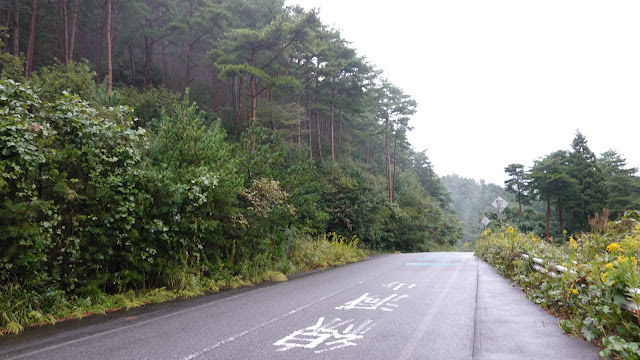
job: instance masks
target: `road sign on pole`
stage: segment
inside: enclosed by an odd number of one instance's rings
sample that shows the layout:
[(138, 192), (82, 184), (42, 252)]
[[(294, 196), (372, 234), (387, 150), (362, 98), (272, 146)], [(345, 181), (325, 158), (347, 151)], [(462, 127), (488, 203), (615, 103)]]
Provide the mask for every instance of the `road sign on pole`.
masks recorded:
[(481, 223), (484, 225), (485, 231), (487, 226), (490, 222), (490, 219), (489, 219), (486, 217), (484, 217), (481, 221)]
[(498, 215), (500, 223), (500, 227), (502, 227), (502, 220), (501, 215), (502, 211), (508, 204), (508, 202), (499, 196), (493, 201), (492, 206), (496, 208), (498, 212)]

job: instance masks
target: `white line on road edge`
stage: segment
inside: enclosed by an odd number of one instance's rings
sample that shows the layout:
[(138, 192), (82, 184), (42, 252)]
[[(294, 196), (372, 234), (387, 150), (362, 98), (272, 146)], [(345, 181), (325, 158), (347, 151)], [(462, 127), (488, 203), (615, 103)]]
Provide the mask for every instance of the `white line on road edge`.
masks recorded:
[(8, 360), (14, 360), (32, 356), (46, 351), (50, 351), (64, 346), (78, 343), (83, 341), (92, 339), (114, 333), (131, 328), (139, 326), (155, 321), (160, 320), (202, 308), (207, 307), (220, 302), (230, 300), (262, 290), (267, 288), (258, 288), (243, 293), (212, 301), (203, 304), (167, 314), (131, 324), (126, 326), (118, 327), (107, 331), (95, 333), (95, 334), (79, 338), (47, 347), (14, 357), (8, 358)]
[[(154, 321), (160, 320), (192, 311), (210, 306), (225, 301), (234, 299), (267, 289), (267, 287), (263, 287), (238, 294), (221, 299), (214, 300), (203, 304), (185, 309), (135, 323), (131, 323), (130, 325), (124, 326), (82, 337), (72, 340), (49, 346), (13, 357), (8, 358), (7, 360), (13, 360), (32, 357), (34, 355), (69, 345), (76, 344), (86, 340), (89, 340), (132, 328), (150, 323)], [(371, 280), (384, 274), (378, 274), (335, 293), (329, 296), (333, 296), (354, 286)], [(245, 333), (240, 336), (246, 335)]]

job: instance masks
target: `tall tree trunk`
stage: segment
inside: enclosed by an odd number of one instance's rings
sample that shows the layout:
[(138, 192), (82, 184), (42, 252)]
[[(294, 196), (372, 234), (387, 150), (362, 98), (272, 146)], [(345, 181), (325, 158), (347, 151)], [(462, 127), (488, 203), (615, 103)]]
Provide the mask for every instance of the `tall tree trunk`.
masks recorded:
[(313, 136), (312, 135), (312, 126), (310, 106), (310, 100), (309, 81), (310, 81), (309, 77), (309, 73), (307, 71), (306, 82), (306, 108), (307, 126), (308, 130), (309, 148), (309, 157), (312, 161), (313, 157), (313, 153), (312, 148), (313, 150), (312, 140)]
[(342, 131), (342, 119), (343, 111), (341, 106), (339, 109), (339, 119), (338, 138), (338, 147), (341, 148), (341, 143), (342, 135), (341, 137)]
[(97, 45), (96, 52), (96, 82), (97, 84), (101, 84), (102, 78), (101, 72), (102, 64), (102, 47), (103, 31), (104, 27), (102, 26), (98, 29), (97, 33), (97, 37), (96, 41)]
[(47, 33), (48, 43), (48, 44), (47, 48), (50, 49), (50, 58), (54, 58), (57, 57), (56, 51), (56, 47), (54, 45), (54, 40), (58, 38), (59, 37), (54, 36), (54, 29), (53, 27), (54, 23), (49, 21)]
[(521, 219), (523, 215), (522, 210), (522, 199), (521, 201), (522, 194), (520, 189), (518, 185), (517, 191), (518, 189), (518, 196), (519, 212), (519, 216)]
[(127, 44), (129, 52), (130, 58), (131, 78), (132, 83), (135, 87), (136, 73), (135, 64), (132, 47), (130, 43), (128, 44)]
[(107, 0), (106, 9), (106, 18), (105, 22), (106, 26), (106, 36), (107, 44), (106, 42), (107, 60), (107, 92), (110, 93), (113, 88), (113, 77), (112, 54), (112, 17), (112, 0)]
[(550, 203), (550, 199), (547, 195), (547, 205), (545, 221), (546, 241), (549, 242), (550, 240), (550, 234), (549, 225), (551, 209)]
[(250, 103), (250, 115), (249, 117), (251, 121), (254, 121), (256, 117), (257, 102), (256, 89), (256, 82), (255, 75), (251, 74), (249, 77), (249, 81)]
[(161, 46), (161, 65), (162, 79), (162, 83), (163, 87), (168, 88), (167, 77), (167, 72), (166, 51), (166, 44), (164, 40), (163, 39)]
[[(301, 122), (300, 117), (297, 117), (297, 142), (298, 150), (302, 149), (301, 148)], [(300, 82), (300, 69), (301, 59), (297, 59), (297, 70), (296, 77), (298, 82)], [(301, 104), (300, 99), (300, 94), (299, 92), (296, 96), (296, 103), (299, 108)]]
[(80, 28), (81, 29), (79, 38), (78, 43), (79, 43), (78, 52), (78, 57), (76, 57), (80, 59), (84, 58), (84, 47), (86, 31), (86, 21), (84, 21), (84, 17)]
[[(18, 55), (19, 57), (19, 0), (15, 0), (14, 2), (13, 17), (14, 26), (13, 31), (13, 55), (17, 57)], [(32, 20), (33, 18), (33, 12), (32, 14)]]
[(31, 18), (30, 31), (25, 69), (25, 78), (28, 78), (33, 68), (33, 59), (35, 51), (35, 34), (36, 30), (37, 10), (37, 0), (32, 0), (32, 14)]
[(330, 108), (330, 119), (329, 124), (330, 140), (331, 160), (335, 159), (334, 142), (334, 107), (335, 93), (335, 89), (332, 89), (332, 98)]
[[(257, 102), (256, 87), (256, 78), (254, 74), (250, 74), (249, 79), (250, 104), (250, 114), (249, 118), (253, 121), (256, 117)], [(252, 67), (255, 67), (255, 54), (252, 49), (250, 57), (249, 62)]]
[(391, 183), (391, 177), (390, 160), (389, 137), (389, 120), (388, 115), (385, 119), (385, 126), (386, 130), (385, 135), (385, 141), (386, 163), (386, 167), (387, 185), (389, 201), (391, 204), (393, 201), (393, 195)]
[(218, 117), (222, 116), (221, 108), (222, 106), (222, 81), (218, 77), (218, 73), (217, 69), (214, 64), (212, 67), (212, 80), (214, 83), (214, 89), (215, 89), (214, 93), (213, 108)]
[(68, 0), (62, 0), (61, 5), (61, 10), (63, 21), (63, 41), (62, 48), (63, 46), (62, 57), (62, 61), (65, 65), (69, 63), (69, 59), (70, 57), (68, 53), (69, 49), (69, 39), (68, 16)]
[(316, 107), (315, 111), (316, 121), (316, 136), (318, 155), (319, 158), (322, 159), (322, 147), (321, 140), (320, 121), (319, 98), (319, 77), (320, 76), (316, 75), (316, 80), (315, 89), (316, 87), (315, 96), (315, 103)]
[(563, 231), (563, 222), (562, 207), (559, 203), (557, 206), (557, 213), (559, 225), (559, 232), (562, 233)]
[(152, 81), (152, 61), (154, 41), (148, 37), (144, 37), (145, 49), (145, 59), (143, 73), (143, 88), (146, 90), (150, 89)]
[(192, 80), (191, 77), (191, 65), (192, 49), (192, 45), (191, 43), (187, 43), (186, 66), (186, 77), (185, 88), (188, 88)]
[(236, 141), (238, 138), (238, 130), (239, 124), (243, 116), (244, 110), (244, 102), (243, 100), (244, 96), (244, 92), (243, 77), (241, 76), (239, 77), (238, 92), (238, 110), (235, 123), (234, 124), (234, 134)]
[(231, 103), (231, 97), (232, 95), (230, 82), (228, 80), (226, 81), (225, 82), (225, 107), (228, 109), (232, 108)]
[(396, 174), (396, 159), (397, 139), (397, 133), (396, 133), (394, 138), (394, 142), (393, 161), (393, 168), (392, 187), (392, 194), (395, 194)]
[(68, 58), (67, 62), (73, 61), (73, 57), (75, 45), (76, 27), (77, 20), (78, 4), (78, 0), (74, 0), (73, 5), (71, 21), (71, 33), (69, 43), (68, 54)]

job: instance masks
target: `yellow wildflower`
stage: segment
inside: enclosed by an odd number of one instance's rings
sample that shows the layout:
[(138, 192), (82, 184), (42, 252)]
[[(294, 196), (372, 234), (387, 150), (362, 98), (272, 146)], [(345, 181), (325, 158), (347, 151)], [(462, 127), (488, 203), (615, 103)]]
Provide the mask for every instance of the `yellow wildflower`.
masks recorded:
[(605, 272), (601, 275), (601, 277), (603, 284), (606, 284), (608, 274), (609, 273)]
[(610, 269), (609, 270), (614, 268), (613, 264), (611, 263), (607, 263), (605, 266), (606, 269)]
[(615, 283), (615, 281), (611, 281), (609, 285), (610, 287), (614, 285)]
[(631, 260), (634, 264), (635, 265), (637, 266), (637, 262), (636, 257), (631, 257)]
[(625, 256), (621, 255), (617, 258), (618, 263), (623, 263), (627, 261), (629, 259)]
[(620, 249), (621, 248), (619, 244), (614, 242), (613, 242), (606, 247), (607, 251), (611, 253), (616, 251)]
[(575, 249), (579, 248), (578, 247), (578, 245), (576, 241), (571, 237), (569, 239), (569, 244), (570, 248)]
[(575, 284), (572, 284), (571, 288), (571, 292), (575, 295), (578, 295), (579, 294), (579, 290), (575, 287)]

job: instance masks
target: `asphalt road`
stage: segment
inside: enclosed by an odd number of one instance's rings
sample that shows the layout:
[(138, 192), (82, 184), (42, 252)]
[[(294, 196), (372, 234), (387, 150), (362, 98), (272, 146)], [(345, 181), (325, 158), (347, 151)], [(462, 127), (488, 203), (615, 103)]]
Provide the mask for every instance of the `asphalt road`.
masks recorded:
[(30, 328), (20, 334), (0, 336), (0, 359), (177, 359), (492, 359), (599, 359), (596, 348), (589, 343), (563, 334), (555, 319), (528, 301), (523, 293), (470, 253), (425, 253), (376, 256), (361, 263), (295, 277), (286, 282), (267, 284), (213, 294), (190, 300), (181, 300), (60, 323), (54, 326)]

